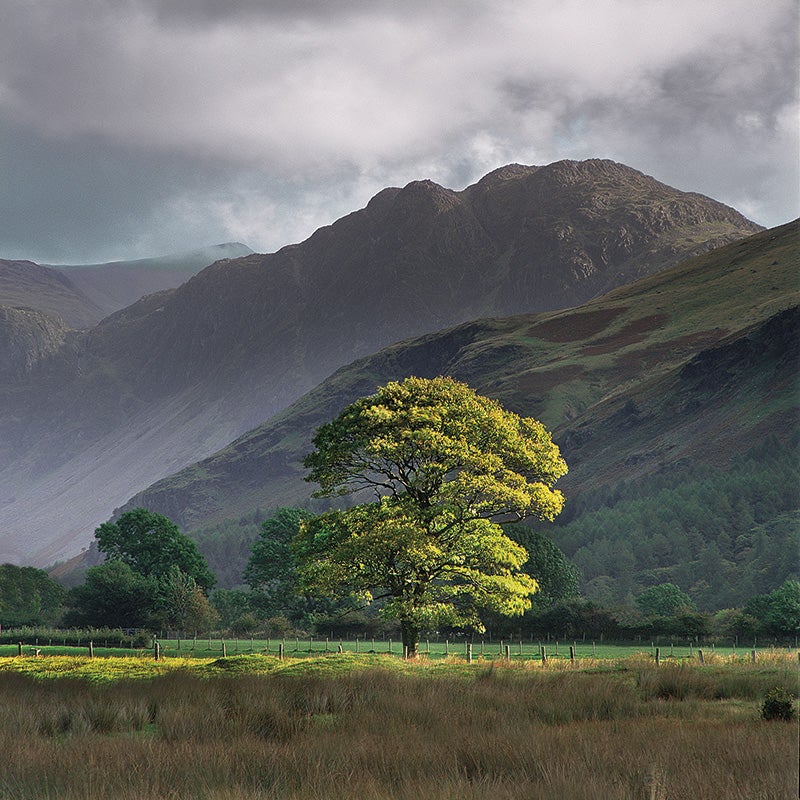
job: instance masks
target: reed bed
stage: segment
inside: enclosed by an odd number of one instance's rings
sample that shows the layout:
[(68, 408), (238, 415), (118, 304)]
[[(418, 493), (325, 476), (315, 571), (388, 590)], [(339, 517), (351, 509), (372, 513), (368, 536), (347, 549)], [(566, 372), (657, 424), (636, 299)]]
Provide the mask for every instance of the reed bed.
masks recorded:
[(165, 671), (145, 678), (101, 681), (73, 677), (43, 678), (7, 669), (0, 671), (0, 797), (13, 799), (178, 798), (356, 798), (370, 800), (418, 798), (608, 798), (660, 800), (708, 797), (755, 800), (797, 796), (797, 725), (760, 719), (760, 701), (771, 686), (797, 689), (796, 660), (769, 664), (655, 665), (643, 658), (596, 670), (493, 664), (406, 665), (394, 658), (354, 669), (352, 659), (333, 656), (301, 667), (246, 656)]

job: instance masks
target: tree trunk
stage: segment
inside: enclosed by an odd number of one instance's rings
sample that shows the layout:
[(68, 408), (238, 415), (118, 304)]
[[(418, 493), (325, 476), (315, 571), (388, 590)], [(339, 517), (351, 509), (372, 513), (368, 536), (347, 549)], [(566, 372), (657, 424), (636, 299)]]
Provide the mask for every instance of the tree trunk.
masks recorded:
[(401, 622), (401, 631), (403, 648), (408, 658), (416, 658), (419, 639), (419, 628), (413, 621), (404, 619), (399, 621)]

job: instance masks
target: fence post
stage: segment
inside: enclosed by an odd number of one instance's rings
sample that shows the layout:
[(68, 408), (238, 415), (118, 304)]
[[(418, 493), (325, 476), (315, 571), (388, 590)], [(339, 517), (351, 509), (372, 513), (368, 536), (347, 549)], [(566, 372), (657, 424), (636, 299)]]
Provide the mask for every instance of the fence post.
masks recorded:
[(546, 649), (543, 643), (540, 647), (541, 651), (541, 655), (542, 663), (544, 664), (547, 662), (547, 658)]
[(449, 655), (449, 640), (445, 640), (445, 654), (448, 655)]
[(22, 642), (18, 642), (18, 655), (21, 656), (22, 656)]
[(284, 661), (284, 647), (285, 647), (283, 642), (280, 642), (278, 648), (278, 657), (280, 661)]
[(506, 661), (510, 661), (511, 656), (510, 655), (510, 645), (505, 645), (505, 659)]
[(660, 651), (660, 647), (656, 647), (655, 650), (655, 658), (656, 666), (660, 666), (660, 662), (661, 656)]
[(702, 649), (698, 649), (698, 653), (699, 663), (704, 666), (704, 656), (703, 651)]
[(573, 664), (575, 660), (575, 649), (574, 645), (571, 645), (569, 649), (570, 659), (570, 660)]
[(94, 656), (93, 643), (90, 639), (88, 647), (89, 654), (89, 658), (93, 658)]
[(340, 654), (344, 653), (343, 652), (343, 644), (340, 642), (338, 646), (338, 648), (337, 652)]
[(592, 644), (592, 655), (594, 658), (596, 654), (595, 647), (595, 642), (593, 639)]
[(751, 659), (752, 663), (756, 663), (756, 649), (752, 649), (751, 654)]
[(154, 642), (154, 660), (159, 662), (160, 658), (160, 644), (156, 639)]
[(392, 651), (392, 639), (388, 639), (388, 652), (391, 653)]
[(466, 647), (466, 653), (467, 663), (472, 663), (473, 658), (472, 653), (472, 644), (467, 642)]
[(222, 650), (222, 657), (225, 658), (227, 657), (227, 649), (226, 644), (224, 640), (221, 640)]

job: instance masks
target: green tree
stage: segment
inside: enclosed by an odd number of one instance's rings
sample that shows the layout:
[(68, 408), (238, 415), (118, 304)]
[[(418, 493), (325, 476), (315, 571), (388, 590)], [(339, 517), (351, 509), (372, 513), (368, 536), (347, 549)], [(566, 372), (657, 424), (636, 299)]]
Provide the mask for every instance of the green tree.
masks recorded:
[(220, 617), (194, 578), (181, 571), (177, 566), (173, 565), (159, 581), (157, 607), (161, 621), (164, 626), (181, 630), (208, 631)]
[(67, 596), (68, 611), (64, 620), (66, 626), (85, 627), (146, 627), (152, 623), (152, 613), (156, 603), (158, 587), (155, 579), (146, 577), (136, 572), (128, 564), (116, 559), (88, 569), (85, 583), (70, 590)]
[(278, 509), (276, 513), (264, 521), (257, 541), (253, 544), (250, 557), (244, 573), (244, 580), (254, 590), (260, 592), (271, 607), (277, 607), (289, 595), (293, 592), (297, 576), (291, 544), (299, 532), (301, 524), (313, 516), (303, 509), (286, 507)]
[(514, 541), (524, 547), (528, 554), (528, 559), (522, 569), (538, 582), (539, 590), (534, 597), (534, 607), (542, 608), (559, 601), (575, 597), (579, 594), (579, 571), (567, 558), (560, 548), (551, 541), (547, 536), (524, 525), (508, 525), (505, 530), (508, 536)]
[(544, 426), (534, 420), (517, 416), (463, 384), (448, 378), (409, 378), (386, 386), (345, 408), (335, 420), (319, 428), (313, 440), (315, 449), (303, 462), (311, 471), (307, 479), (322, 486), (316, 496), (371, 495), (375, 501), (325, 513), (304, 523), (294, 544), (301, 586), (320, 594), (354, 594), (370, 602), (377, 594), (388, 600), (382, 612), (399, 620), (403, 643), (410, 656), (415, 656), (421, 627), (443, 624), (483, 628), (477, 612), (481, 609), (517, 616), (529, 608), (538, 583), (521, 569), (527, 557), (525, 549), (505, 535), (498, 523), (532, 517), (551, 520), (560, 512), (564, 497), (552, 486), (567, 468)]
[(137, 508), (125, 513), (115, 522), (102, 523), (95, 532), (99, 550), (110, 560), (121, 560), (142, 576), (159, 579), (165, 576), (174, 565), (193, 580), (207, 593), (214, 585), (215, 579), (193, 541), (180, 532), (177, 526), (166, 517), (160, 514)]
[(65, 594), (64, 588), (50, 578), (44, 570), (28, 567), (22, 567), (10, 564), (2, 564), (0, 568), (0, 625), (8, 626), (29, 625), (37, 625), (54, 622), (60, 615)]
[(635, 602), (643, 614), (648, 617), (652, 616), (665, 617), (672, 616), (682, 611), (690, 611), (694, 609), (694, 605), (690, 597), (676, 585), (671, 583), (663, 583), (649, 588), (635, 598)]

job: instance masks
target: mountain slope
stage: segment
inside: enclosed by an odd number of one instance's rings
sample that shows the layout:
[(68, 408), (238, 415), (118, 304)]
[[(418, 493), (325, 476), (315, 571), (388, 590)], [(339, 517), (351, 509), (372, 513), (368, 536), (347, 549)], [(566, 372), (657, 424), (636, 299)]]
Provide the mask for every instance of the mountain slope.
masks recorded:
[(177, 287), (195, 275), (202, 269), (220, 260), (242, 257), (253, 252), (249, 247), (240, 243), (225, 243), (189, 252), (160, 257), (89, 265), (62, 265), (51, 267), (63, 275), (100, 310), (100, 316), (93, 319), (92, 325), (101, 319), (136, 302), (143, 296)]
[(612, 292), (581, 307), (560, 312), (474, 322), (396, 345), (345, 367), (279, 415), (206, 460), (161, 481), (134, 497), (127, 506), (143, 505), (166, 514), (191, 530), (263, 507), (307, 502), (312, 487), (304, 483), (300, 461), (317, 426), (335, 416), (343, 406), (391, 379), (446, 374), (465, 381), (518, 413), (535, 416), (552, 429), (571, 470), (559, 485), (568, 494), (699, 461), (723, 464), (772, 433), (786, 440), (798, 427), (798, 277), (797, 222), (754, 236)]
[(174, 290), (149, 296), (105, 319), (92, 330), (66, 338), (60, 351), (41, 361), (16, 385), (0, 385), (0, 559), (41, 562), (68, 555), (91, 538), (93, 528), (138, 489), (211, 453), (282, 409), (340, 366), (392, 342), (474, 318), (573, 305), (642, 274), (656, 272), (692, 254), (746, 236), (759, 228), (733, 210), (709, 199), (677, 191), (627, 167), (605, 161), (561, 162), (545, 167), (510, 166), (497, 171), (462, 192), (453, 192), (425, 180), (379, 193), (366, 207), (315, 233), (309, 240), (274, 253), (218, 262)]
[(253, 252), (250, 248), (238, 243), (228, 243), (170, 256), (88, 265), (41, 265), (28, 261), (0, 259), (0, 306), (31, 308), (62, 319), (69, 329), (90, 329), (106, 316), (135, 302), (145, 295), (177, 287), (205, 267), (221, 259), (236, 258)]
[(26, 261), (0, 259), (0, 306), (12, 308), (30, 308), (61, 319), (69, 328), (86, 328), (94, 324), (104, 316), (102, 308), (85, 294), (68, 276), (58, 270)]

